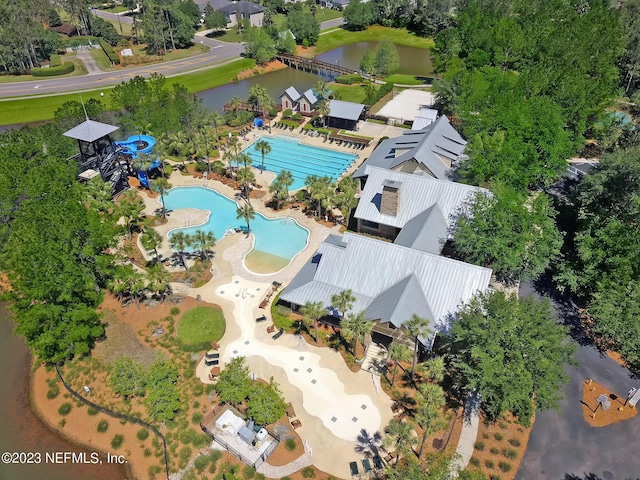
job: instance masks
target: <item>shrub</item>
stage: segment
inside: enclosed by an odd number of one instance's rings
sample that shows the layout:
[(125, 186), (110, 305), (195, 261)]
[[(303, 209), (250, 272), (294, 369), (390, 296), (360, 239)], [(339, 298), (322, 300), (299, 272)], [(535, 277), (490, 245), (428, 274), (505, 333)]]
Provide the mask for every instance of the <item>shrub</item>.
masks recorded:
[(59, 389), (57, 385), (55, 385), (47, 391), (47, 399), (53, 399), (57, 397), (59, 393)]
[(256, 471), (254, 467), (248, 465), (243, 469), (242, 476), (245, 480), (249, 480), (255, 477)]
[(346, 75), (342, 75), (335, 78), (334, 80), (336, 83), (345, 84), (349, 85), (357, 83), (362, 83), (363, 79), (362, 78), (359, 74), (350, 74)]
[(517, 458), (517, 451), (513, 449), (508, 449), (510, 448), (506, 449), (503, 451), (505, 457), (512, 460), (516, 458)]
[(491, 453), (495, 455), (496, 455), (501, 451), (496, 447), (492, 447), (490, 450)]
[[(180, 313), (180, 309), (177, 307), (172, 307), (170, 311), (170, 314), (174, 316), (178, 315)], [(171, 166), (170, 164), (166, 166)]]
[(516, 447), (519, 447), (521, 444), (520, 440), (515, 438), (511, 438), (510, 440), (509, 438), (509, 442), (512, 446)]
[(97, 415), (99, 412), (99, 410), (95, 408), (90, 406), (87, 410), (88, 415), (93, 416)]
[(479, 467), (481, 463), (479, 459), (475, 457), (472, 457), (470, 460), (471, 465), (473, 465), (475, 467)]
[(494, 436), (495, 440), (500, 441), (502, 441), (504, 437), (503, 436), (501, 433), (495, 433)]
[(504, 461), (499, 463), (499, 467), (501, 471), (505, 473), (510, 471), (512, 467), (510, 463)]
[(309, 466), (307, 467), (306, 467), (302, 470), (302, 474), (303, 478), (315, 478), (315, 470), (313, 467)]
[(136, 437), (141, 441), (143, 441), (147, 439), (149, 435), (148, 429), (142, 428), (136, 433)]
[(67, 402), (65, 402), (59, 407), (58, 412), (60, 415), (65, 416), (70, 413), (70, 412), (72, 409), (72, 404)]
[(109, 424), (108, 423), (106, 420), (102, 420), (98, 423), (97, 427), (97, 431), (100, 433), (105, 433), (108, 429)]
[(495, 466), (495, 464), (493, 460), (489, 459), (485, 461), (485, 465), (489, 468), (493, 469)]
[(482, 451), (484, 451), (485, 447), (485, 443), (482, 441), (477, 441), (474, 446), (477, 450)]
[(112, 46), (102, 39), (100, 39), (100, 45), (107, 56), (111, 62), (115, 65), (119, 65), (120, 63), (120, 57), (115, 51)]
[(285, 442), (285, 448), (290, 452), (294, 451), (297, 445), (295, 439), (293, 438), (287, 438)]
[(71, 73), (75, 70), (75, 65), (71, 62), (67, 62), (57, 67), (41, 68), (35, 68), (31, 69), (31, 74), (35, 77), (47, 77), (65, 75)]
[(124, 436), (120, 434), (115, 434), (110, 444), (112, 448), (117, 449), (121, 446), (124, 441)]

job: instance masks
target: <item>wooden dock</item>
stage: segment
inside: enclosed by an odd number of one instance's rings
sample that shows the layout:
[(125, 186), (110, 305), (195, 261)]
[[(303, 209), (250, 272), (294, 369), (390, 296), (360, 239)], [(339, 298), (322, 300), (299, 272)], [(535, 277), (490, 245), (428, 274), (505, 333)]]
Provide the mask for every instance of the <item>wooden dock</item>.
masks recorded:
[(289, 67), (309, 72), (315, 73), (322, 76), (328, 77), (332, 79), (338, 76), (352, 74), (360, 74), (360, 72), (346, 67), (331, 63), (326, 62), (312, 58), (308, 58), (296, 55), (286, 54), (279, 54), (275, 58)]

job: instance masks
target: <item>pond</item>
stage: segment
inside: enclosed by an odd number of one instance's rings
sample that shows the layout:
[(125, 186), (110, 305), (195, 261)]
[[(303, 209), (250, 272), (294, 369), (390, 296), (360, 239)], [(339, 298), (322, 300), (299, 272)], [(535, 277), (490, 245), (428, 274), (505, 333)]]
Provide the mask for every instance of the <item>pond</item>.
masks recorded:
[[(229, 101), (233, 96), (237, 96), (244, 100), (248, 97), (250, 88), (258, 84), (265, 87), (271, 97), (278, 101), (279, 97), (286, 88), (293, 84), (300, 93), (310, 88), (322, 77), (308, 72), (287, 68), (224, 85), (197, 93), (204, 106), (212, 110), (222, 111), (223, 105)], [(432, 64), (429, 50), (401, 45), (396, 45), (400, 56), (400, 68), (397, 73), (420, 75), (432, 75)], [(379, 42), (360, 42), (354, 44), (346, 45), (317, 56), (317, 58), (330, 63), (334, 63), (358, 70), (362, 56), (368, 50), (374, 50)]]

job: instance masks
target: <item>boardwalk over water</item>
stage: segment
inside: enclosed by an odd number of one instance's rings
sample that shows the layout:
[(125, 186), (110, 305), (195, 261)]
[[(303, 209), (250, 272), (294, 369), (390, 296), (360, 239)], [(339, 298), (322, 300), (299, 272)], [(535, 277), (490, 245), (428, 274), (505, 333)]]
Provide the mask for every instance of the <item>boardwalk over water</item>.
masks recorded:
[(343, 66), (326, 62), (312, 58), (308, 58), (296, 55), (286, 54), (280, 54), (275, 57), (287, 66), (309, 72), (312, 72), (322, 76), (328, 77), (332, 79), (338, 76), (352, 74), (360, 74), (360, 72)]

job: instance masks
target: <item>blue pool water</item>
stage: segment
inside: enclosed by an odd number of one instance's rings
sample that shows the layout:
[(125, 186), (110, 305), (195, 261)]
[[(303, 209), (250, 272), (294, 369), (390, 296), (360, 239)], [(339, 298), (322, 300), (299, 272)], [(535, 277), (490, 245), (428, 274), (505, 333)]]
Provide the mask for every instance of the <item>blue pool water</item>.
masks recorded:
[[(246, 227), (246, 222), (242, 219), (236, 219), (236, 210), (238, 206), (235, 202), (212, 190), (202, 187), (178, 187), (172, 189), (164, 196), (166, 208), (170, 210), (175, 210), (183, 208), (192, 208), (211, 211), (208, 222), (203, 225), (178, 229), (188, 234), (192, 234), (197, 230), (211, 231), (219, 241), (228, 229)], [(294, 221), (285, 217), (269, 219), (257, 212), (254, 220), (250, 221), (251, 231), (255, 237), (254, 250), (260, 251), (287, 259), (291, 259), (306, 246), (309, 232)]]
[[(335, 180), (346, 170), (357, 157), (357, 155), (303, 144), (296, 138), (281, 135), (274, 137), (263, 136), (260, 140), (265, 140), (271, 145), (271, 152), (265, 156), (265, 170), (273, 171), (276, 175), (282, 170), (290, 170), (295, 181), (289, 190), (296, 190), (304, 187), (306, 177), (310, 175), (328, 176)], [(255, 141), (244, 150), (253, 160), (253, 166), (259, 169), (261, 165), (262, 159), (260, 152), (254, 150)]]

